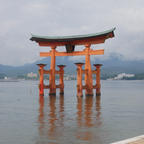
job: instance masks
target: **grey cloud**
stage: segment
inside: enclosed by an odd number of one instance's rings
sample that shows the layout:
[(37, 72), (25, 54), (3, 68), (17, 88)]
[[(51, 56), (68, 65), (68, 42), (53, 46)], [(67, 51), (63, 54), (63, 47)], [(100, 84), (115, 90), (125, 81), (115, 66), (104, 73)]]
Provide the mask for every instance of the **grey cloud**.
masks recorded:
[(144, 60), (143, 40), (144, 24), (144, 19), (143, 15), (144, 11), (143, 7), (144, 3), (142, 0), (125, 0), (127, 1), (116, 0), (118, 1), (112, 0), (107, 1), (103, 0), (100, 1), (96, 0), (60, 0), (62, 1), (54, 0), (33, 0), (29, 1), (23, 0), (14, 0), (11, 2), (7, 0), (0, 0), (1, 3), (0, 8), (0, 43), (0, 64), (6, 64), (19, 65), (39, 59), (39, 51), (42, 49), (48, 50), (48, 48), (43, 48), (39, 47), (36, 43), (29, 41), (30, 36), (31, 37), (30, 33), (42, 35), (68, 35), (79, 34), (92, 33), (102, 31), (113, 27), (117, 28), (115, 32), (115, 38), (107, 40), (103, 46), (105, 49), (105, 53), (104, 57), (109, 57), (111, 53), (116, 53), (122, 55), (126, 59), (137, 59)]

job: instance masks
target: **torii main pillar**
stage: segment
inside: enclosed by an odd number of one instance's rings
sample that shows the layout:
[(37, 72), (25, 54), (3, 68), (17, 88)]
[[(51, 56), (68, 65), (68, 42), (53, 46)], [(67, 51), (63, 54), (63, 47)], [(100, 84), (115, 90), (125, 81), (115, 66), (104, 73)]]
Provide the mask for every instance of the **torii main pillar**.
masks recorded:
[(49, 95), (56, 95), (56, 90), (55, 77), (55, 70), (56, 60), (55, 53), (56, 49), (55, 51), (56, 47), (57, 46), (51, 46), (51, 59), (50, 72), (51, 70), (49, 81), (50, 85), (49, 83), (50, 87), (50, 90)]
[(90, 54), (90, 44), (86, 44), (85, 47), (85, 77), (86, 91), (86, 95), (93, 95), (93, 86), (92, 71), (91, 67)]

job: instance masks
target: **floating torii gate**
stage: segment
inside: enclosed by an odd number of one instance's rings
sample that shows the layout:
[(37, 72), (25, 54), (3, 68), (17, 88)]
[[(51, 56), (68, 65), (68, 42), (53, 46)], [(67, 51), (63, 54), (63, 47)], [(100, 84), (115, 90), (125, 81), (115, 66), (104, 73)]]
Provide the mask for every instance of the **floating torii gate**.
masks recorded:
[[(56, 68), (56, 56), (79, 56), (84, 55), (85, 57), (85, 70), (82, 70), (82, 67), (83, 63), (76, 63), (77, 67), (77, 94), (78, 96), (82, 96), (82, 90), (85, 89), (86, 91), (86, 95), (93, 95), (93, 87), (97, 90), (96, 94), (100, 96), (100, 69), (101, 65), (99, 64), (93, 65), (97, 68), (93, 72), (91, 68), (90, 55), (103, 55), (104, 53), (104, 49), (96, 50), (91, 49), (91, 45), (96, 44), (104, 43), (106, 39), (114, 37), (114, 32), (115, 28), (106, 31), (98, 33), (85, 35), (69, 36), (55, 36), (57, 37), (49, 36), (44, 36), (32, 35), (31, 39), (29, 39), (36, 42), (41, 46), (48, 46), (52, 49), (48, 52), (40, 52), (40, 56), (43, 57), (49, 57), (50, 55), (51, 59), (50, 70), (44, 70), (44, 64), (39, 64), (40, 70), (39, 69), (40, 77), (40, 86), (39, 84), (40, 91), (40, 95), (44, 95), (44, 88), (46, 88), (50, 89), (49, 94), (51, 95), (55, 95), (56, 93), (56, 88), (60, 88), (60, 93), (64, 93), (64, 85), (63, 81), (64, 65), (59, 65), (60, 70), (56, 72), (55, 66)], [(45, 86), (43, 83), (43, 74), (48, 74), (50, 75), (49, 80), (49, 85)], [(77, 45), (84, 45), (85, 49), (82, 51), (75, 51), (75, 46)], [(56, 50), (57, 46), (65, 46), (66, 50), (66, 52), (60, 52)], [(56, 73), (60, 75), (60, 84), (56, 85), (55, 81), (55, 77)], [(96, 74), (97, 78), (96, 79), (96, 85), (93, 85), (93, 83), (92, 74)], [(82, 74), (85, 74), (85, 84), (83, 87), (82, 84)]]

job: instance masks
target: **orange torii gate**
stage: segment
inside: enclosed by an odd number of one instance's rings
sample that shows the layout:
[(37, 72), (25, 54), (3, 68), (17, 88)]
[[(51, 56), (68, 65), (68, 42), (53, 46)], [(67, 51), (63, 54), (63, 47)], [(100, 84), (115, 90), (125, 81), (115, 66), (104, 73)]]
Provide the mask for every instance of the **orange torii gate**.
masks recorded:
[[(86, 91), (86, 95), (93, 95), (93, 88), (97, 89), (96, 90), (96, 94), (100, 96), (100, 69), (101, 65), (99, 64), (95, 64), (96, 70), (91, 71), (93, 70), (91, 68), (90, 55), (103, 55), (104, 53), (104, 49), (96, 50), (91, 49), (90, 46), (93, 44), (97, 44), (104, 43), (106, 39), (114, 37), (114, 32), (115, 28), (113, 28), (113, 29), (99, 33), (85, 35), (69, 36), (59, 36), (55, 37), (43, 36), (32, 35), (31, 39), (29, 39), (36, 42), (41, 46), (48, 46), (52, 49), (48, 52), (40, 52), (40, 56), (42, 57), (46, 57), (50, 56), (51, 58), (50, 70), (44, 70), (44, 64), (38, 64), (39, 68), (40, 67), (39, 71), (40, 77), (40, 83), (39, 87), (40, 91), (40, 95), (44, 95), (44, 88), (46, 88), (50, 89), (49, 94), (51, 95), (55, 95), (56, 93), (56, 88), (60, 88), (60, 93), (63, 94), (64, 92), (64, 87), (63, 78), (64, 70), (63, 70), (65, 66), (63, 65), (59, 65), (60, 70), (58, 71), (55, 69), (56, 65), (56, 56), (79, 56), (84, 55), (85, 57), (85, 70), (82, 70), (82, 63), (76, 63), (77, 67), (77, 94), (78, 96), (82, 96), (82, 90), (85, 89)], [(43, 76), (44, 74), (48, 74), (50, 75), (49, 80), (49, 85), (44, 85), (43, 80)], [(77, 45), (84, 45), (85, 49), (82, 51), (75, 51), (75, 46)], [(56, 50), (57, 46), (65, 46), (66, 50), (66, 52), (60, 52)], [(60, 84), (56, 85), (55, 81), (55, 77), (56, 73), (60, 75)], [(96, 74), (96, 85), (93, 85), (93, 83), (92, 74)], [(86, 85), (82, 86), (82, 74), (86, 75), (85, 76), (85, 84)]]

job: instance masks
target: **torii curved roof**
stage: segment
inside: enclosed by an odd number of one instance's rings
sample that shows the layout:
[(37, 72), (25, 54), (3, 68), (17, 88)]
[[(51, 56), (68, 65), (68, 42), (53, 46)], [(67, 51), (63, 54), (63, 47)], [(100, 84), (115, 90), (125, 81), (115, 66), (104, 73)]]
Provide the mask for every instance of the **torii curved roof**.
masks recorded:
[[(92, 44), (98, 43), (102, 43), (102, 39), (104, 43), (105, 39), (111, 38), (114, 37), (114, 32), (115, 28), (112, 28), (112, 29), (105, 31), (97, 33), (83, 35), (67, 36), (43, 36), (33, 35), (32, 33), (32, 38), (31, 36), (30, 40), (38, 42), (40, 46), (48, 46), (53, 44), (60, 45), (68, 45), (66, 44), (77, 45), (84, 44), (86, 41), (86, 43), (88, 42)], [(98, 40), (101, 40), (101, 42), (98, 42)]]

